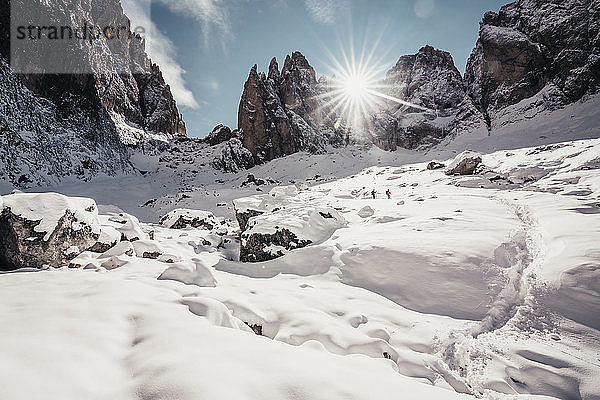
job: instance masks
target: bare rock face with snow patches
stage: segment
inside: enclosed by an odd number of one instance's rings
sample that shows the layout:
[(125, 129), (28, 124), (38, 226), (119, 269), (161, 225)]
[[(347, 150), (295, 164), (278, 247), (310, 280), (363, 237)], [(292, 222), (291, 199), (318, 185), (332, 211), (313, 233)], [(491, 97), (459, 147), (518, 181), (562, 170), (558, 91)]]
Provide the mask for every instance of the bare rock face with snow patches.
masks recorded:
[(434, 144), (449, 134), (465, 129), (483, 125), (484, 119), (469, 98), (461, 76), (449, 53), (426, 46), (414, 55), (403, 56), (389, 72), (383, 84), (385, 94), (409, 101), (430, 110), (409, 109), (392, 102), (367, 117), (362, 126), (352, 126), (331, 102), (332, 94), (335, 89), (335, 78), (322, 77), (317, 81), (314, 69), (299, 51), (287, 57), (280, 74), (275, 58), (271, 62), (268, 75), (258, 72), (256, 65), (251, 70), (243, 92), (238, 111), (238, 123), (244, 146), (254, 155), (255, 161), (259, 163), (299, 151), (322, 152), (327, 145), (340, 146), (352, 143), (372, 143), (385, 150), (395, 150), (399, 147), (414, 149), (421, 146)]
[[(466, 87), (450, 53), (425, 45), (416, 54), (401, 56), (396, 65), (387, 72), (383, 90), (389, 95), (425, 108), (429, 111), (408, 108), (404, 106), (390, 102), (383, 113), (396, 123), (396, 130), (384, 129), (375, 140), (376, 144), (387, 150), (396, 150), (397, 147), (414, 149), (424, 145), (434, 144), (448, 135), (469, 128), (476, 128), (484, 122), (483, 117), (476, 109), (467, 95)], [(379, 121), (382, 117), (382, 113), (373, 116)]]
[(10, 66), (10, 8), (20, 9), (23, 18), (30, 11), (33, 15), (31, 21), (37, 20), (36, 13), (57, 20), (56, 26), (69, 25), (73, 22), (128, 27), (129, 21), (124, 14), (119, 0), (100, 1), (92, 0), (62, 0), (49, 2), (38, 0), (11, 0), (0, 3), (0, 88), (0, 176), (13, 186), (28, 187), (53, 185), (66, 179), (88, 180), (99, 174), (115, 175), (133, 172), (126, 145), (133, 145), (152, 136), (164, 139), (185, 136), (186, 129), (169, 87), (165, 82), (158, 66), (152, 63), (145, 52), (143, 41), (133, 35), (118, 44), (100, 40), (72, 42), (73, 63), (81, 63), (82, 73), (44, 74), (45, 65), (64, 62), (65, 53), (58, 51), (42, 60), (42, 66), (24, 56), (19, 62), (28, 61), (37, 74), (16, 74)]
[(555, 108), (578, 100), (587, 93), (596, 93), (600, 82), (600, 13), (597, 2), (574, 0), (547, 0), (541, 1), (519, 0), (502, 7), (498, 13), (492, 12), (486, 13), (481, 23), (478, 42), (468, 61), (465, 78), (471, 97), (488, 118), (492, 118), (498, 110), (532, 96), (549, 84), (558, 89), (555, 104), (547, 104)]
[(100, 236), (100, 227), (96, 203), (92, 199), (69, 197), (54, 193), (38, 194), (17, 193), (2, 197), (0, 220), (0, 269), (7, 270), (25, 267), (32, 267), (39, 268), (46, 264), (57, 267), (64, 265), (83, 251), (93, 246)]

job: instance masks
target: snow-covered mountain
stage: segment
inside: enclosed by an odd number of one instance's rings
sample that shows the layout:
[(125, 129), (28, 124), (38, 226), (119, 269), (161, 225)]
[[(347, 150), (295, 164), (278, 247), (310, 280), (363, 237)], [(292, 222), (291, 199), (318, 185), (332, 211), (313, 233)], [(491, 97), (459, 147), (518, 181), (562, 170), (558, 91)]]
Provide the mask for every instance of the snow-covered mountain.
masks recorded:
[[(563, 399), (600, 399), (600, 252), (600, 96), (597, 92), (597, 1), (520, 0), (486, 16), (465, 77), (461, 77), (448, 53), (428, 47), (400, 59), (387, 75), (387, 93), (438, 112), (392, 107), (373, 114), (370, 135), (355, 138), (349, 125), (333, 123), (331, 110), (319, 103), (332, 81), (320, 79), (300, 52), (287, 57), (282, 70), (273, 59), (267, 75), (252, 68), (239, 106), (240, 130), (219, 125), (203, 140), (178, 135), (179, 117), (155, 66), (148, 74), (103, 81), (103, 75), (28, 78), (17, 75), (0, 59), (0, 171), (5, 179), (0, 188), (0, 398), (7, 399), (322, 399)], [(111, 0), (98, 8), (122, 16)], [(150, 101), (131, 97), (136, 89)], [(156, 104), (149, 115), (141, 104)], [(30, 188), (11, 193), (15, 185)], [(0, 19), (8, 15), (2, 2)], [(2, 57), (8, 51), (2, 39)]]
[[(57, 21), (86, 21), (91, 24), (101, 19), (112, 26), (130, 26), (118, 0), (97, 2), (90, 0), (75, 2), (68, 0), (58, 2), (11, 0), (1, 3), (0, 16), (2, 50), (0, 54), (0, 126), (1, 130), (0, 163), (0, 174), (8, 183), (22, 187), (43, 186), (74, 178), (86, 180), (104, 174), (113, 176), (133, 171), (125, 145), (131, 145), (150, 138), (168, 139), (185, 135), (185, 127), (168, 86), (164, 81), (158, 66), (153, 64), (144, 51), (143, 42), (134, 36), (120, 43), (124, 48), (109, 47), (106, 41), (74, 41), (73, 53), (83, 65), (81, 74), (43, 74), (43, 69), (31, 74), (16, 74), (10, 67), (10, 10), (13, 6), (24, 14), (28, 10), (50, 16)], [(65, 57), (64, 52), (56, 52), (55, 57)]]

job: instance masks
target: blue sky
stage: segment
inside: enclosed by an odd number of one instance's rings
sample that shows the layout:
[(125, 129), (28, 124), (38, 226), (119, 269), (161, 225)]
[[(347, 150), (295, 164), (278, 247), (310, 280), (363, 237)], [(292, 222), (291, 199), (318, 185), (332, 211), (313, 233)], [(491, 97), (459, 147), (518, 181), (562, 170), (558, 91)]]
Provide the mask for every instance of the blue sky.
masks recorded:
[[(152, 28), (150, 35), (153, 44), (149, 50), (151, 57), (160, 65), (166, 80), (171, 86), (188, 126), (188, 134), (193, 137), (204, 137), (216, 124), (223, 123), (235, 129), (237, 122), (237, 108), (245, 80), (252, 65), (258, 64), (260, 70), (266, 70), (271, 57), (277, 57), (281, 67), (286, 54), (299, 49), (319, 74), (332, 75), (333, 58), (339, 59), (343, 51), (362, 50), (372, 51), (379, 66), (392, 67), (401, 55), (414, 53), (426, 44), (451, 52), (457, 67), (462, 73), (468, 57), (476, 41), (479, 23), (485, 11), (496, 11), (507, 1), (487, 0), (148, 0), (138, 1), (152, 1), (149, 5)], [(124, 8), (134, 23), (140, 18), (126, 3), (134, 0), (124, 0)]]

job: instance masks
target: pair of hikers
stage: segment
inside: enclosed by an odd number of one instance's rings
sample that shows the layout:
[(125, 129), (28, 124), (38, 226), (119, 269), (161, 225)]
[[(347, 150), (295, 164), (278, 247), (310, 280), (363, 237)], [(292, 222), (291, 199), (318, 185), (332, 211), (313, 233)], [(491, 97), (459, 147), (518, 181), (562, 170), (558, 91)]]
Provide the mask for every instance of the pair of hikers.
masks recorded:
[[(391, 192), (388, 188), (385, 193), (388, 199), (391, 199)], [(375, 199), (376, 197), (376, 192), (374, 188), (371, 192), (372, 198)]]

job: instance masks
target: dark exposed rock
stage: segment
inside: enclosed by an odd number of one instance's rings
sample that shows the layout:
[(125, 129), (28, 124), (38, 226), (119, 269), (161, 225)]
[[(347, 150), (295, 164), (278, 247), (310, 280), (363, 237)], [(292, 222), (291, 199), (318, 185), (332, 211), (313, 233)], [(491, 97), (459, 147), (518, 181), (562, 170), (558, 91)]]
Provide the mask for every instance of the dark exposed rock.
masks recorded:
[(226, 172), (237, 172), (244, 169), (248, 169), (254, 166), (255, 162), (253, 154), (248, 149), (244, 147), (241, 141), (237, 137), (226, 141), (219, 157), (212, 160), (211, 165), (216, 169)]
[[(25, 267), (39, 268), (46, 264), (56, 267), (68, 265), (70, 260), (95, 244), (99, 236), (99, 230), (96, 207), (94, 201), (90, 199), (76, 203), (69, 203), (65, 196), (51, 193), (47, 194), (14, 194), (3, 197), (4, 205), (0, 205), (1, 210), (0, 215), (0, 270), (10, 270)], [(39, 213), (38, 217), (30, 218), (17, 212), (14, 205), (26, 201), (32, 206), (39, 206), (39, 210), (32, 210)], [(56, 223), (51, 226), (42, 224), (44, 218), (55, 219)], [(78, 207), (85, 203), (86, 207)]]
[(100, 235), (97, 241), (89, 250), (90, 251), (98, 253), (103, 253), (107, 251), (114, 246), (120, 241), (121, 237), (121, 233), (112, 227), (106, 226), (101, 226), (101, 230)]
[(176, 209), (161, 218), (160, 223), (164, 226), (171, 229), (184, 229), (189, 227), (205, 229), (206, 230), (212, 230), (221, 225), (218, 219), (211, 212), (200, 210)]
[(596, 1), (584, 0), (519, 0), (502, 7), (498, 13), (490, 12), (485, 14), (480, 25), (479, 39), (468, 61), (465, 78), (471, 96), (482, 111), (490, 118), (495, 111), (534, 95), (551, 81), (566, 96), (566, 103), (578, 100), (585, 94), (596, 92), (600, 81), (600, 9)]
[[(251, 174), (248, 174), (246, 179), (245, 181), (241, 183), (241, 187), (244, 187), (250, 184), (255, 184), (253, 185), (260, 186), (266, 184), (265, 180), (258, 178), (255, 177), (254, 174), (250, 173)], [(275, 183), (272, 181), (268, 183)]]
[(299, 240), (295, 234), (286, 228), (279, 228), (272, 234), (258, 233), (254, 232), (241, 235), (242, 241), (242, 245), (240, 249), (240, 261), (245, 262), (256, 262), (265, 261), (277, 258), (284, 254), (281, 252), (265, 251), (268, 246), (277, 246), (287, 250), (291, 250), (304, 247), (312, 243), (310, 240)]
[(243, 144), (253, 155), (255, 162), (259, 163), (271, 160), (297, 151), (291, 132), (291, 123), (284, 109), (280, 98), (278, 84), (272, 79), (265, 77), (264, 73), (258, 73), (256, 64), (251, 70), (248, 79), (245, 84), (238, 112), (238, 126), (243, 136)]
[[(385, 83), (388, 88), (388, 93), (393, 96), (432, 110), (437, 110), (442, 113), (459, 107), (463, 101), (466, 93), (460, 72), (455, 66), (450, 53), (436, 49), (431, 46), (424, 46), (417, 54), (402, 56), (394, 67), (387, 72)], [(397, 109), (402, 107), (397, 105)]]
[(235, 137), (236, 137), (236, 132), (232, 132), (230, 128), (221, 124), (219, 124), (202, 140), (212, 146), (225, 142)]
[(262, 329), (263, 331), (263, 329), (262, 325), (256, 324), (250, 324), (246, 323), (246, 325), (248, 325), (256, 335), (263, 336)]
[(248, 222), (249, 219), (255, 216), (256, 216), (260, 215), (264, 213), (263, 211), (250, 209), (245, 209), (244, 211), (240, 211), (236, 209), (235, 211), (236, 219), (237, 220), (239, 225), (242, 232), (246, 230)]
[(427, 166), (427, 169), (430, 170), (435, 170), (445, 168), (445, 165), (441, 163), (435, 161), (431, 161)]

